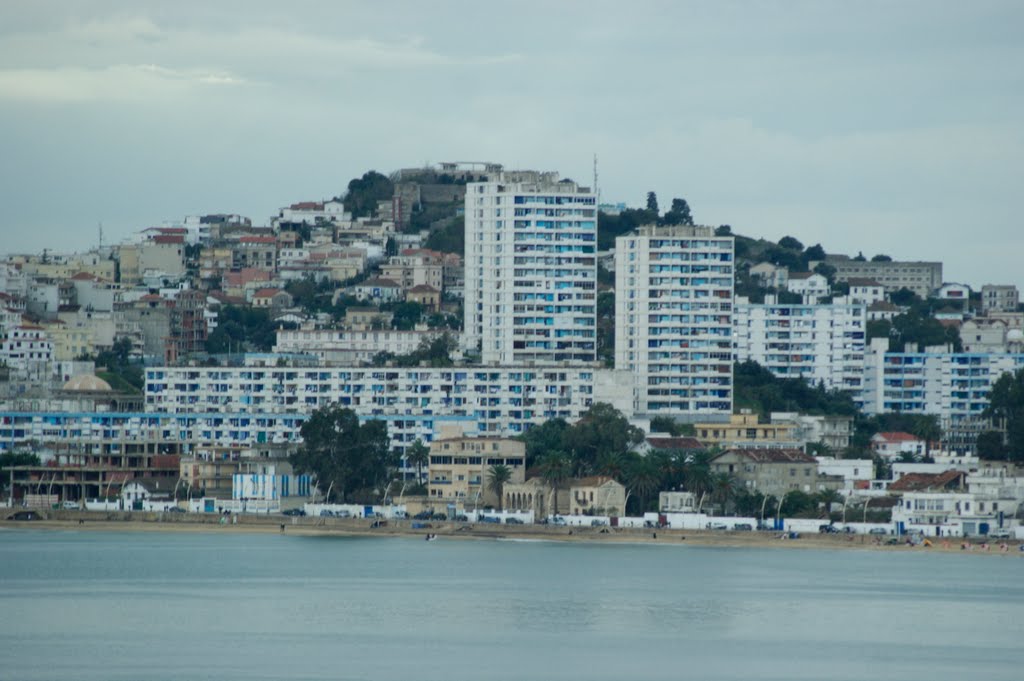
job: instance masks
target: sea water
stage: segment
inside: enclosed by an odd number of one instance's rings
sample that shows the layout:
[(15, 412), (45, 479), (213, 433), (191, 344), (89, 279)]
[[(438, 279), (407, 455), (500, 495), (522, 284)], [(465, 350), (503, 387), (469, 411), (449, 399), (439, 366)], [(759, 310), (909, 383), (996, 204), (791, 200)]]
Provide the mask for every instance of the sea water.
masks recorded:
[(0, 532), (0, 678), (15, 680), (323, 680), (728, 679), (872, 679), (1024, 679), (1024, 560), (1018, 555), (988, 556), (928, 553), (924, 548), (901, 551), (814, 550), (442, 539), (313, 537), (272, 534), (55, 531), (18, 528)]

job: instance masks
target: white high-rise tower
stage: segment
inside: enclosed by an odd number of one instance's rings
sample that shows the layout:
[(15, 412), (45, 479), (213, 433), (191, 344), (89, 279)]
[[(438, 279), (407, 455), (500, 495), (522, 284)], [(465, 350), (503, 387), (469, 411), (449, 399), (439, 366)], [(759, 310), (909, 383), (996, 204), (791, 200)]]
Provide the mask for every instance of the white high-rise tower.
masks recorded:
[(729, 415), (732, 411), (733, 383), (732, 337), (734, 282), (734, 245), (732, 236), (716, 236), (712, 227), (695, 226), (648, 226), (616, 239), (616, 326), (615, 367), (636, 373), (638, 389), (636, 411), (650, 416)]
[(469, 183), (466, 188), (465, 211), (465, 323), (464, 342), (468, 350), (479, 347), (483, 364), (567, 363), (578, 364), (596, 362), (597, 216), (596, 196), (592, 190), (568, 180), (559, 180), (557, 174), (532, 171), (507, 171), (490, 175), (487, 182)]

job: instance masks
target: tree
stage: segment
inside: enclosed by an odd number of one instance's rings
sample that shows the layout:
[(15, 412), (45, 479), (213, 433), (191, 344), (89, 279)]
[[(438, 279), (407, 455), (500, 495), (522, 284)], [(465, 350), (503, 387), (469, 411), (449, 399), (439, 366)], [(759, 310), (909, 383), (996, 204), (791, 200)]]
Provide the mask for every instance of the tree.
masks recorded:
[(831, 517), (832, 508), (833, 504), (843, 503), (844, 498), (836, 490), (830, 489), (826, 489), (818, 492), (818, 499), (819, 503), (823, 504), (825, 508), (826, 516)]
[(626, 473), (627, 488), (637, 496), (641, 513), (646, 512), (649, 508), (650, 495), (660, 490), (661, 474), (656, 462), (648, 457), (641, 457), (637, 456), (631, 461)]
[(650, 422), (650, 428), (652, 433), (668, 433), (671, 437), (692, 436), (696, 433), (693, 424), (680, 423), (667, 416), (654, 416)]
[(656, 193), (653, 191), (648, 191), (646, 199), (646, 210), (656, 216), (659, 214), (659, 208)]
[(871, 262), (892, 262), (892, 258), (890, 256), (883, 254), (876, 254), (871, 258)]
[(571, 475), (572, 464), (566, 453), (559, 451), (551, 451), (544, 457), (539, 466), (541, 476), (552, 490), (553, 500), (553, 515), (558, 515), (558, 489)]
[(1005, 427), (1006, 459), (1017, 462), (1024, 461), (1024, 368), (1012, 373), (1005, 373), (996, 381), (989, 395), (989, 404), (984, 413), (998, 424)]
[(785, 236), (779, 240), (778, 245), (783, 248), (800, 251), (803, 251), (804, 247), (802, 243), (794, 237), (790, 236)]
[(976, 443), (976, 452), (979, 458), (987, 460), (999, 460), (1006, 459), (1007, 449), (1004, 444), (1003, 439), (1003, 434), (997, 431), (989, 430), (979, 434)]
[(503, 464), (498, 464), (488, 468), (488, 489), (496, 494), (498, 498), (498, 509), (500, 513), (503, 509), (503, 493), (505, 484), (509, 482), (512, 476), (512, 470), (507, 466)]
[(319, 487), (331, 498), (347, 499), (359, 490), (375, 490), (387, 478), (395, 463), (385, 421), (373, 420), (360, 424), (355, 411), (335, 405), (316, 409), (300, 429), (304, 444), (289, 459), (296, 472), (314, 474)]
[(422, 471), (423, 467), (429, 465), (429, 449), (421, 440), (417, 439), (406, 451), (405, 456), (407, 463), (416, 467), (416, 481), (420, 483), (423, 479)]
[(524, 434), (518, 438), (526, 444), (526, 468), (536, 465), (551, 453), (562, 449), (563, 438), (570, 425), (563, 419), (558, 418), (547, 420), (541, 424), (529, 428)]
[(661, 222), (665, 225), (693, 225), (694, 223), (689, 205), (685, 199), (679, 198), (673, 198), (670, 210), (666, 213)]
[(393, 184), (389, 178), (375, 171), (371, 170), (358, 179), (351, 180), (343, 200), (345, 210), (351, 213), (353, 217), (361, 217), (375, 214), (379, 201), (392, 198), (394, 191)]
[(732, 236), (732, 229), (730, 225), (721, 225), (715, 229), (715, 236), (721, 237), (728, 236)]
[(728, 504), (733, 498), (737, 489), (737, 481), (734, 475), (726, 472), (713, 474), (710, 481), (711, 489), (711, 497), (712, 501), (720, 506), (721, 512), (724, 516)]
[(807, 261), (824, 261), (826, 257), (826, 252), (820, 243), (806, 248), (804, 255)]
[(562, 443), (564, 451), (570, 451), (574, 467), (574, 473), (580, 476), (591, 474), (596, 470), (597, 461), (608, 452), (621, 453), (626, 451), (643, 440), (643, 431), (631, 425), (626, 417), (612, 406), (606, 403), (596, 403), (583, 413), (577, 423), (569, 427), (564, 434)]

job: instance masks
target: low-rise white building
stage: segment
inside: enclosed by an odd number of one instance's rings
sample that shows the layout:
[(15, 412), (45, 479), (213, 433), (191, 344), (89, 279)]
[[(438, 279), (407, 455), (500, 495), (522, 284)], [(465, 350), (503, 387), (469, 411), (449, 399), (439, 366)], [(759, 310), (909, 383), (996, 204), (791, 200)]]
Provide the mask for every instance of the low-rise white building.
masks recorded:
[(813, 272), (789, 272), (786, 289), (791, 293), (803, 296), (804, 303), (815, 304), (821, 299), (830, 295), (830, 288), (827, 277)]

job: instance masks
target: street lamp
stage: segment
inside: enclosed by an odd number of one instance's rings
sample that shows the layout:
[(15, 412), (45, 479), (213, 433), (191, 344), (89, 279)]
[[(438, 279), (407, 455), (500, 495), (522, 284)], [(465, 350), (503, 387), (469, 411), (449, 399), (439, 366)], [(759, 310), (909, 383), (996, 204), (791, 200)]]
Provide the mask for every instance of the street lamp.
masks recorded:
[(786, 490), (783, 494), (778, 504), (776, 520), (776, 525), (779, 525), (781, 515), (781, 511), (784, 501), (790, 490)]

